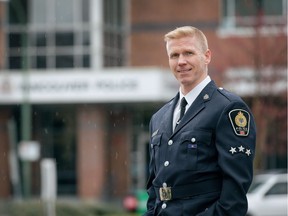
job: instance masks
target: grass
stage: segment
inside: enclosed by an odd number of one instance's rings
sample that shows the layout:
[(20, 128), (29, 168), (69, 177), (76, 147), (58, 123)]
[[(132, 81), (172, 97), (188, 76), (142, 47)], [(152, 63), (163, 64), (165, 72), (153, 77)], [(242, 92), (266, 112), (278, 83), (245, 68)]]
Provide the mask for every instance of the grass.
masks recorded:
[[(56, 214), (52, 216), (139, 216), (140, 214), (126, 212), (122, 208), (116, 207), (111, 204), (98, 203), (74, 201), (58, 201), (55, 205), (55, 210)], [(47, 214), (47, 210), (45, 210), (47, 205), (41, 201), (37, 200), (31, 200), (27, 201), (4, 201), (0, 202), (0, 216), (51, 216)]]

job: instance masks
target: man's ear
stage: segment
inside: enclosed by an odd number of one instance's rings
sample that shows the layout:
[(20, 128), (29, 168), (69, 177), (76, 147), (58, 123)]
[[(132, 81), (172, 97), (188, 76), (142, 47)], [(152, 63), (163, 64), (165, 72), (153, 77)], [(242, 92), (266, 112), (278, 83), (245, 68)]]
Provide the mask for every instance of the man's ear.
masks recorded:
[(211, 60), (211, 56), (212, 54), (210, 50), (208, 49), (207, 49), (204, 55), (205, 55), (205, 63), (208, 64), (209, 64)]

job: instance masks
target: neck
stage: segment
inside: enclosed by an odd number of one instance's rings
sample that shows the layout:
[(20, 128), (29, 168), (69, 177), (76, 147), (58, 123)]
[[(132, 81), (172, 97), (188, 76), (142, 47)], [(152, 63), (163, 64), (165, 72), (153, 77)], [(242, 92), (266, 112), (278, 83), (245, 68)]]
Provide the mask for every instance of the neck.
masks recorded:
[(204, 77), (203, 75), (203, 78), (196, 82), (189, 85), (180, 84), (182, 85), (180, 85), (180, 89), (183, 95), (185, 95), (189, 93), (191, 91), (199, 84), (204, 80), (206, 80), (204, 79), (208, 76), (206, 73)]

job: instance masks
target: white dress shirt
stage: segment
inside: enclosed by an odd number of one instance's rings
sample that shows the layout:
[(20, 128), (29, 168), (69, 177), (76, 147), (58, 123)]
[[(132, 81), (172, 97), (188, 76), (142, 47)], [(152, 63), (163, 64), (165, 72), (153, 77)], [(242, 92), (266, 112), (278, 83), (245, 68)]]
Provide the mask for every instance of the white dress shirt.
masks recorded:
[[(185, 113), (189, 108), (200, 93), (211, 80), (210, 76), (208, 76), (194, 88), (188, 93), (185, 96), (185, 98), (187, 102), (187, 104), (185, 108)], [(180, 88), (179, 90), (179, 94), (180, 96), (174, 111), (173, 118), (173, 126), (172, 124), (173, 132), (180, 115), (180, 102), (181, 100), (184, 96)]]

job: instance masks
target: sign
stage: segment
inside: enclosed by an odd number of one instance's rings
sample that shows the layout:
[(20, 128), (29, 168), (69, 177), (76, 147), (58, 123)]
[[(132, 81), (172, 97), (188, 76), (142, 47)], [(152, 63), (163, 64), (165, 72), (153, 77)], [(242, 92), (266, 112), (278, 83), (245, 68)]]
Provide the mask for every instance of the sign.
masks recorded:
[(39, 142), (35, 141), (21, 141), (19, 145), (19, 156), (21, 160), (28, 161), (37, 161), (40, 157), (40, 146)]
[(0, 73), (0, 104), (11, 104), (20, 103), (25, 100), (32, 103), (78, 103), (111, 102), (136, 102), (165, 101), (171, 99), (177, 92), (179, 87), (175, 79), (170, 71), (156, 68), (143, 68), (139, 69), (127, 68), (116, 68), (114, 69), (106, 69), (101, 72), (94, 72), (90, 70), (81, 70), (75, 71), (71, 70), (43, 71), (30, 71), (29, 73), (13, 72)]
[(265, 67), (261, 68), (259, 71), (255, 71), (255, 69), (246, 67), (241, 67), (237, 68), (230, 68), (225, 71), (225, 80), (222, 86), (231, 91), (236, 93), (241, 96), (250, 96), (261, 95), (265, 96), (270, 95), (277, 95), (287, 91), (287, 68)]

